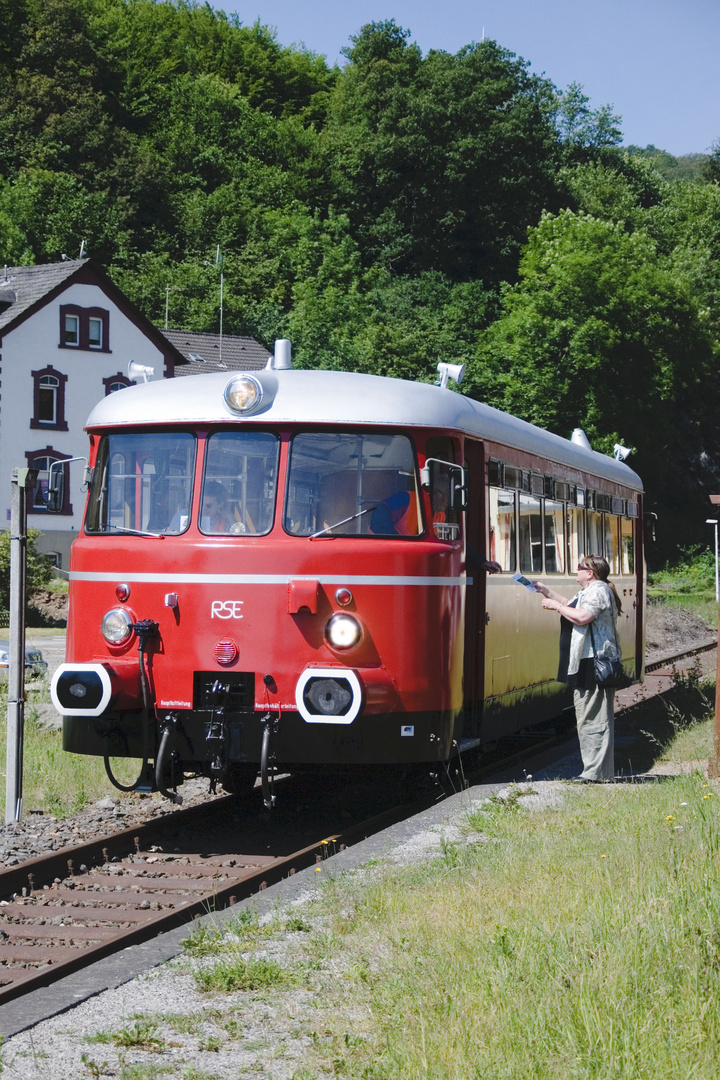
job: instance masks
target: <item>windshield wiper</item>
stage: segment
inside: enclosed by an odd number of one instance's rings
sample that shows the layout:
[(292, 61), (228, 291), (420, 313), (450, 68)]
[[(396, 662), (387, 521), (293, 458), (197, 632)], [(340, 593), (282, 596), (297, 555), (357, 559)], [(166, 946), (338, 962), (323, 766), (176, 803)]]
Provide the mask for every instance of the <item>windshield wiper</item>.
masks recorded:
[(367, 513), (375, 509), (377, 504), (374, 504), (363, 509), (350, 516), (343, 519), (317, 532), (310, 535), (308, 539), (312, 539), (324, 535), (329, 532), (338, 527), (357, 519)]
[(153, 532), (137, 530), (131, 528), (119, 526), (111, 524), (107, 524), (105, 528), (108, 530), (113, 529), (123, 533), (141, 536), (151, 538), (165, 538), (165, 534)]

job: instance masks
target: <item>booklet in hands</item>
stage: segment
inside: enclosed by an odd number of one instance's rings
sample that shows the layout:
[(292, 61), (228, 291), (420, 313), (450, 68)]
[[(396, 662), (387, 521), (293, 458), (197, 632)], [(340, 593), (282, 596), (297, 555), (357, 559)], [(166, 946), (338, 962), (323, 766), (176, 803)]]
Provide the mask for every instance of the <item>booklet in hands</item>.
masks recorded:
[(519, 573), (512, 574), (512, 579), (530, 591), (534, 593), (538, 591), (533, 583), (528, 579)]

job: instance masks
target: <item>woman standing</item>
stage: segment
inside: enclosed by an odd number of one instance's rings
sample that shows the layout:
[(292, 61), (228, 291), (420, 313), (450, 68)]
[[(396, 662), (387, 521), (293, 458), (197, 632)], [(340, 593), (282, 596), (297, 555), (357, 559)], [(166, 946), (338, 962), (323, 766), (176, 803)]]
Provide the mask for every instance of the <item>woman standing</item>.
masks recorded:
[(595, 782), (608, 781), (614, 778), (614, 690), (597, 687), (594, 670), (594, 655), (609, 659), (620, 658), (616, 625), (622, 606), (616, 588), (608, 581), (609, 565), (603, 557), (590, 555), (581, 558), (577, 570), (578, 593), (569, 601), (541, 582), (534, 582), (537, 591), (543, 595), (542, 608), (557, 611), (561, 617), (560, 652), (558, 680), (574, 687), (574, 702), (583, 768), (581, 775), (573, 779), (577, 782)]

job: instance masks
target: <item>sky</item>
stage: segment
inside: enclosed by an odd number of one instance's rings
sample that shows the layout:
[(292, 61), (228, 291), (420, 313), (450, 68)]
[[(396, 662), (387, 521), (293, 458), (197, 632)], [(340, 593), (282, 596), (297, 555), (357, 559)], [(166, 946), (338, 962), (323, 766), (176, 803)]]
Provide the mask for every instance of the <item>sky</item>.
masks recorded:
[(720, 0), (458, 0), (214, 0), (213, 7), (236, 13), (245, 26), (259, 21), (274, 28), (280, 45), (305, 45), (309, 50), (324, 55), (330, 63), (343, 62), (340, 51), (364, 24), (391, 19), (407, 30), (424, 54), (432, 48), (454, 53), (467, 44), (489, 38), (528, 62), (532, 72), (545, 75), (561, 91), (572, 82), (581, 83), (593, 109), (610, 104), (621, 117), (624, 145), (653, 145), (674, 155), (706, 152), (720, 136)]

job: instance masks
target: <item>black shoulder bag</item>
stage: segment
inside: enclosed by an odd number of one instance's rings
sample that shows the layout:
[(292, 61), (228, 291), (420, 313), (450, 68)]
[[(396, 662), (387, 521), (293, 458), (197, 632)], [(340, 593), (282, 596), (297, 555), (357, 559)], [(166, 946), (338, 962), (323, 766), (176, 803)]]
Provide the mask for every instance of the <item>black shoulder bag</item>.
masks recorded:
[(613, 659), (602, 658), (597, 655), (594, 642), (592, 623), (590, 623), (591, 643), (592, 641), (595, 678), (597, 686), (602, 689), (621, 689), (630, 686), (632, 682), (631, 678), (624, 671), (620, 657)]

